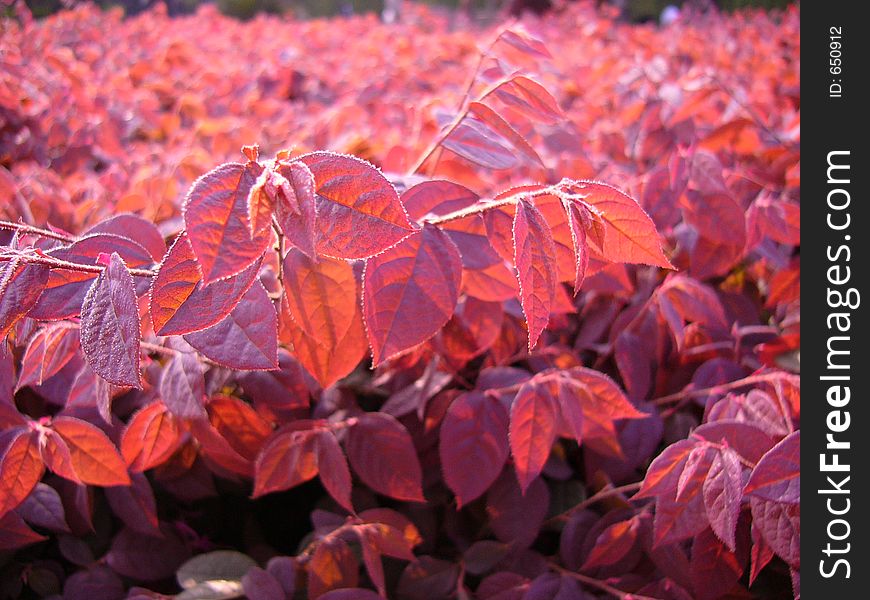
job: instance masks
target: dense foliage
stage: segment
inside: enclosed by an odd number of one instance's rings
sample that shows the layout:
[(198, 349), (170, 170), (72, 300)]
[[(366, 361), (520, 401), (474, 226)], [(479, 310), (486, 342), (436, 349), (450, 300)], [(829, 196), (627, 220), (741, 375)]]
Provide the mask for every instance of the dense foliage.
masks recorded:
[(799, 594), (799, 274), (799, 12), (713, 15), (663, 28), (623, 25), (583, 4), (492, 31), (456, 31), (424, 9), (408, 7), (404, 23), (386, 26), (371, 18), (300, 22), (261, 17), (241, 24), (207, 9), (173, 20), (157, 9), (129, 19), (83, 6), (34, 23), (23, 13), (2, 22), (0, 93), (0, 597), (131, 598), (455, 598), (504, 599), (788, 597)]

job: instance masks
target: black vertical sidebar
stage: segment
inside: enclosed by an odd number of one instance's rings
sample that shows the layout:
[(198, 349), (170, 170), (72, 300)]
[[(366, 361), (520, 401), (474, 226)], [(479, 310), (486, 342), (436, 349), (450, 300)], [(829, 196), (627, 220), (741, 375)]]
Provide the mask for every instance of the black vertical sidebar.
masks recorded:
[(801, 3), (801, 140), (802, 287), (801, 516), (801, 591), (804, 598), (866, 598), (870, 592), (870, 532), (867, 528), (870, 488), (870, 337), (867, 326), (870, 309), (870, 290), (867, 285), (870, 256), (870, 212), (867, 207), (870, 172), (868, 149), (870, 98), (865, 74), (870, 64), (870, 31), (860, 15), (865, 3), (837, 0)]

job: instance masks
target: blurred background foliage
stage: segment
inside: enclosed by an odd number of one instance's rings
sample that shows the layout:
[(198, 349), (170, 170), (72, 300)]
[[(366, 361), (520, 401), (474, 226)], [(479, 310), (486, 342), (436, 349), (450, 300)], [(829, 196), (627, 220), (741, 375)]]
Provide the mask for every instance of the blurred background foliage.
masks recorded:
[[(251, 18), (259, 13), (283, 14), (290, 13), (300, 18), (321, 17), (372, 12), (381, 13), (385, 0), (95, 0), (103, 7), (121, 6), (127, 14), (135, 14), (148, 8), (157, 2), (165, 2), (171, 14), (186, 14), (194, 12), (198, 6), (207, 2), (215, 4), (223, 13), (243, 19)], [(765, 9), (784, 8), (794, 0), (718, 0), (700, 3), (695, 0), (598, 0), (597, 4), (617, 4), (627, 19), (635, 22), (656, 20), (667, 5), (716, 5), (720, 10), (729, 11), (745, 8), (761, 8)], [(421, 3), (449, 9), (460, 9), (476, 14), (490, 17), (498, 13), (552, 5), (551, 1), (485, 0), (414, 0)], [(79, 0), (25, 0), (35, 17), (45, 16)]]

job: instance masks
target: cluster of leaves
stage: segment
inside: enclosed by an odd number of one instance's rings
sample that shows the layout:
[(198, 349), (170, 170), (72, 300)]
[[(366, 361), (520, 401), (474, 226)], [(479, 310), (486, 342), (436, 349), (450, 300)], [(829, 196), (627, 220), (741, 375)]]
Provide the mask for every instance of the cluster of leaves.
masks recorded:
[[(409, 9), (409, 23), (384, 27), (367, 18), (301, 23), (265, 18), (241, 25), (207, 10), (173, 21), (157, 10), (126, 21), (84, 6), (38, 23), (5, 24), (0, 163), (0, 339), (0, 594), (152, 598), (452, 598), (716, 598), (799, 591), (799, 161), (798, 14), (740, 14), (667, 31), (624, 27), (582, 5), (544, 21), (518, 26), (489, 33), (491, 42), (476, 51), (473, 32), (455, 33), (424, 9)], [(243, 146), (244, 160), (211, 167), (255, 138), (261, 146)], [(631, 195), (592, 178), (619, 182)], [(213, 60), (232, 47), (232, 60)]]

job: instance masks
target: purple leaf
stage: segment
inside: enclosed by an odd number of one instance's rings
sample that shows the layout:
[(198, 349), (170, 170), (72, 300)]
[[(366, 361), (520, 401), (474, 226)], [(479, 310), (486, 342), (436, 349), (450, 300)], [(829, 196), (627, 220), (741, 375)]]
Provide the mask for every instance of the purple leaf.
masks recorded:
[(81, 346), (86, 359), (95, 373), (107, 381), (116, 385), (134, 387), (141, 390), (139, 367), (139, 348), (140, 332), (138, 306), (132, 278), (120, 256), (113, 252), (108, 265), (91, 286), (82, 304), (81, 319)]
[(164, 403), (173, 414), (185, 418), (206, 418), (206, 412), (202, 402), (205, 392), (204, 370), (197, 356), (190, 352), (177, 352), (164, 369), (161, 378), (159, 387), (160, 395)]
[(800, 431), (798, 430), (788, 436), (764, 455), (754, 468), (743, 493), (772, 501), (794, 504), (800, 503)]
[(185, 335), (184, 339), (208, 358), (220, 364), (234, 369), (257, 370), (269, 370), (278, 368), (277, 341), (277, 316), (267, 292), (259, 281), (255, 281), (229, 315), (218, 323), (204, 330)]

